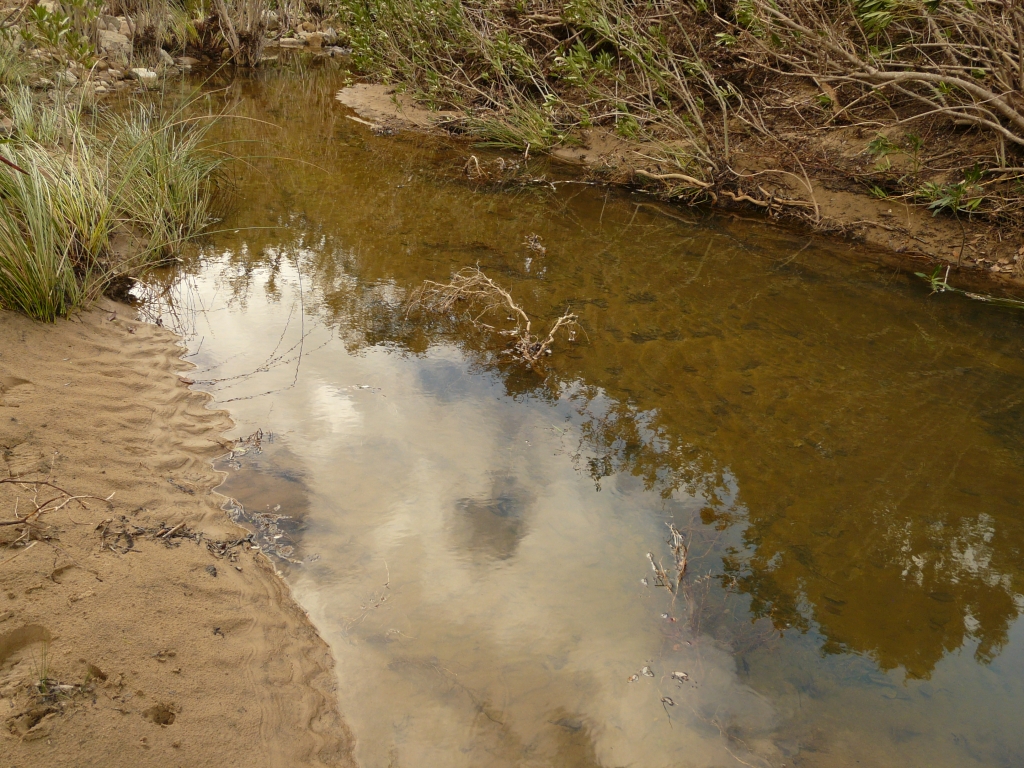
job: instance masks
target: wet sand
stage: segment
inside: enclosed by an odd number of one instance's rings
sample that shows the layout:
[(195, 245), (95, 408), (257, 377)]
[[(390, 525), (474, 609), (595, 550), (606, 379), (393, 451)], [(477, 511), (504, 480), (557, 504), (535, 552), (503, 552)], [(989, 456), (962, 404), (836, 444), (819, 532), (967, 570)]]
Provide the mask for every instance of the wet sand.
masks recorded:
[(337, 708), (334, 662), (329, 651), (266, 558), (245, 543), (231, 545), (246, 535), (219, 508), (223, 498), (212, 490), (222, 479), (209, 463), (231, 447), (221, 434), (232, 426), (226, 413), (206, 409), (208, 395), (192, 392), (176, 372), (186, 367), (172, 332), (135, 321), (130, 308), (108, 302), (73, 319), (49, 327), (9, 312), (0, 312), (0, 477), (20, 481), (45, 480), (75, 495), (96, 497), (68, 503), (55, 487), (0, 483), (0, 522), (26, 516), (39, 504), (48, 509), (30, 525), (0, 525), (0, 753), (6, 766), (352, 766), (352, 739)]

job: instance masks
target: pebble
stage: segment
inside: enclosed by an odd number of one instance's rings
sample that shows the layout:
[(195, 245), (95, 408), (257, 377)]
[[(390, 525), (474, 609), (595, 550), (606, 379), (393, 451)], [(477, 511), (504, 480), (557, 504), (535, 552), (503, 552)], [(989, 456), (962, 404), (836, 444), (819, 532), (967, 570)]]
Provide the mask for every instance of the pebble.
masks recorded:
[(155, 71), (145, 68), (132, 68), (126, 73), (128, 77), (139, 81), (143, 86), (148, 88), (155, 87), (159, 80), (158, 75)]

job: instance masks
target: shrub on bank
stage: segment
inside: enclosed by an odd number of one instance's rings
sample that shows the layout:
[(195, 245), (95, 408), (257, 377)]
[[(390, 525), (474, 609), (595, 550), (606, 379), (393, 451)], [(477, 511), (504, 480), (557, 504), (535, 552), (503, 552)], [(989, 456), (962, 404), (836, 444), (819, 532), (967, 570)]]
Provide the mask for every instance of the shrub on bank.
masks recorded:
[[(496, 146), (543, 149), (575, 142), (580, 131), (598, 125), (641, 147), (637, 162), (656, 172), (638, 174), (659, 184), (668, 196), (700, 201), (728, 197), (775, 211), (780, 200), (759, 186), (770, 172), (810, 189), (805, 168), (813, 165), (857, 182), (877, 197), (899, 198), (956, 216), (979, 215), (1019, 225), (1024, 219), (1024, 10), (1020, 2), (904, 0), (611, 0), (333, 0), (358, 66), (377, 79), (404, 87), (426, 104), (464, 112), (463, 129)], [(756, 179), (734, 162), (735, 148), (744, 143), (758, 166)], [(821, 137), (842, 135), (832, 145), (861, 141), (860, 152), (837, 151)], [(874, 167), (863, 168), (882, 141), (887, 148)]]

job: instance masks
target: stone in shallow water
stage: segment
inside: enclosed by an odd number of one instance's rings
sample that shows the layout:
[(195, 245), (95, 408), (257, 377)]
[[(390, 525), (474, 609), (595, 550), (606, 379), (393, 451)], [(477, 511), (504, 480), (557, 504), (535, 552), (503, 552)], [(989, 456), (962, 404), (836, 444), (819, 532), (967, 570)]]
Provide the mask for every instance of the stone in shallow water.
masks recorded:
[(131, 68), (126, 74), (129, 78), (137, 80), (146, 88), (156, 87), (158, 80), (158, 74), (152, 70), (144, 68)]

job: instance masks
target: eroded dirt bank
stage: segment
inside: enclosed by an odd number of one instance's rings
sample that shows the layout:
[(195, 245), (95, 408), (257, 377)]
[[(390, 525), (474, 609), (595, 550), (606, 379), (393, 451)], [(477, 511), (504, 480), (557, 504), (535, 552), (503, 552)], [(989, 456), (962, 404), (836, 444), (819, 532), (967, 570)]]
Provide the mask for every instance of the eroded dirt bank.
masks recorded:
[[(184, 367), (171, 332), (134, 321), (129, 308), (108, 302), (69, 321), (46, 326), (9, 312), (0, 312), (0, 507), (0, 522), (29, 517), (33, 523), (0, 525), (0, 746), (4, 766), (351, 766), (351, 738), (337, 708), (332, 655), (263, 556), (239, 541), (246, 534), (227, 519), (212, 488), (221, 480), (208, 462), (230, 445), (221, 435), (231, 424), (226, 414), (205, 409), (206, 396), (190, 391), (174, 372)], [(98, 497), (69, 502), (57, 487), (77, 496)], [(53, 486), (28, 484), (42, 479)]]
[[(900, 199), (879, 199), (868, 194), (867, 188), (848, 172), (809, 161), (795, 172), (771, 171), (786, 165), (779, 152), (750, 139), (734, 146), (735, 169), (749, 178), (758, 198), (718, 200), (714, 209), (763, 213), (770, 218), (784, 220), (876, 249), (883, 259), (888, 252), (918, 259), (920, 269), (930, 271), (938, 265), (951, 267), (950, 276), (959, 287), (972, 286), (977, 290), (1001, 292), (1001, 285), (1015, 294), (1024, 284), (1020, 266), (1024, 257), (1024, 241), (1016, 229), (965, 216), (958, 218), (935, 216), (925, 207)], [(661, 197), (662, 186), (673, 181), (672, 173), (662, 178), (645, 171), (649, 147), (622, 139), (606, 128), (595, 128), (580, 132), (578, 146), (555, 148), (550, 156), (578, 168), (582, 177), (643, 189)], [(418, 105), (410, 95), (384, 84), (360, 83), (343, 88), (336, 97), (374, 131), (386, 133), (401, 130), (423, 130), (449, 134), (448, 123), (458, 116), (453, 112), (432, 112)], [(800, 150), (806, 158), (838, 152), (848, 164), (867, 163), (871, 157), (862, 149), (870, 135), (845, 128), (823, 137), (810, 136)], [(509, 174), (504, 163), (500, 171), (469, 161), (466, 174), (479, 178), (500, 178)], [(800, 205), (762, 204), (776, 199), (798, 201)], [(466, 147), (467, 158), (475, 150)]]

